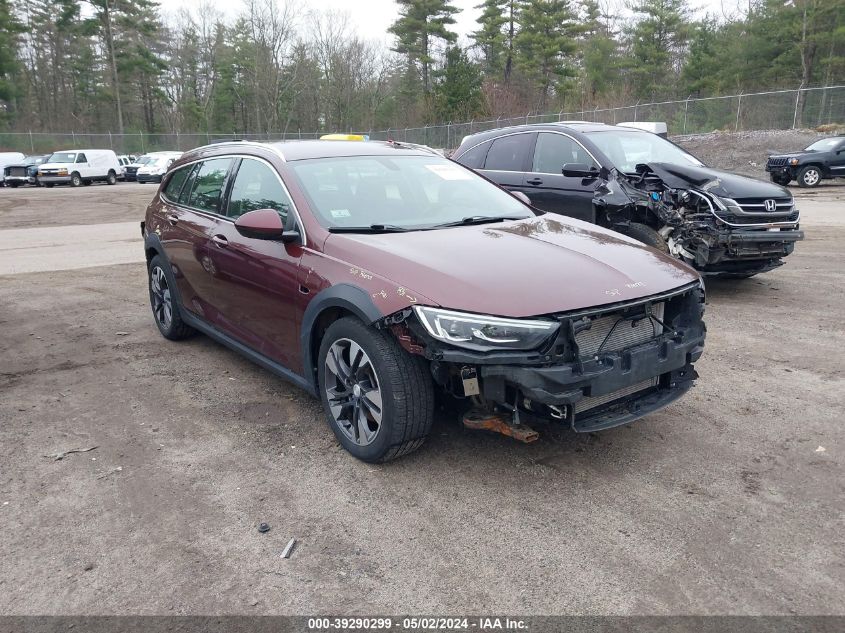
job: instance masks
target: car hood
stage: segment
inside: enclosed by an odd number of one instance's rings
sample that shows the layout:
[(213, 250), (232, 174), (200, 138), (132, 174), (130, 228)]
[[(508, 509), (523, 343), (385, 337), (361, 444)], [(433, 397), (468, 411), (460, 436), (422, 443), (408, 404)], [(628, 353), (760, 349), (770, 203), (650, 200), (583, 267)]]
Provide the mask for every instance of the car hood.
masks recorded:
[(800, 151), (793, 152), (776, 154), (772, 154), (767, 157), (772, 158), (797, 158), (812, 157), (818, 155), (820, 152), (813, 150), (809, 151), (805, 150), (798, 150)]
[(648, 167), (669, 187), (675, 189), (693, 188), (705, 191), (720, 197), (731, 198), (768, 198), (791, 197), (790, 191), (784, 187), (773, 183), (707, 167), (690, 167), (664, 163), (649, 163)]
[(559, 220), (543, 216), (519, 221), (403, 233), (377, 234), (331, 234), (325, 242), (324, 252), (354, 266), (366, 269), (408, 291), (420, 294), (441, 307), (507, 317), (527, 317), (586, 308), (640, 298), (673, 289), (698, 280), (699, 276), (695, 271), (678, 261), (627, 237), (577, 220)]
[(72, 169), (75, 163), (41, 163), (38, 167), (42, 169), (68, 169), (68, 170)]

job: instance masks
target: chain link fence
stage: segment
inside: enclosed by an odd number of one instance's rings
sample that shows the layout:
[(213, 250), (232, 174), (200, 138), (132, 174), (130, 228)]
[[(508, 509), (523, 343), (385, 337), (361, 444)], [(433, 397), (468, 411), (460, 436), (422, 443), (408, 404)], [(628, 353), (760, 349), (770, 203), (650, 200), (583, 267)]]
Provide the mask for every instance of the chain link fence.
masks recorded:
[[(718, 131), (739, 131), (817, 128), (824, 125), (845, 125), (845, 84), (823, 87), (773, 91), (713, 97), (693, 97), (683, 100), (643, 103), (611, 108), (597, 108), (575, 112), (529, 113), (521, 116), (427, 126), (381, 130), (350, 130), (356, 133), (364, 133), (374, 140), (394, 140), (423, 144), (438, 148), (453, 149), (459, 146), (464, 136), (491, 129), (515, 125), (575, 120), (614, 124), (626, 121), (662, 121), (667, 123), (670, 136)], [(138, 154), (158, 150), (187, 150), (219, 139), (275, 140), (313, 139), (337, 130), (306, 132), (297, 130), (273, 134), (179, 133), (150, 134), (144, 133), (76, 133), (8, 132), (0, 134), (0, 151), (19, 151), (27, 153), (45, 153), (61, 149), (110, 148), (120, 153)]]

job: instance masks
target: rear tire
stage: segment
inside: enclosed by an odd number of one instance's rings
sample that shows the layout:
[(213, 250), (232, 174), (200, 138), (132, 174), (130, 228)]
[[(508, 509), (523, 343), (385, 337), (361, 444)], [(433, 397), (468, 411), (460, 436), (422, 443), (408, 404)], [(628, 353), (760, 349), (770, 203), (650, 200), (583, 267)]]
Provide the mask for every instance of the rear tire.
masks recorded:
[(176, 285), (169, 264), (162, 256), (156, 255), (151, 260), (148, 267), (148, 287), (151, 306), (155, 322), (162, 336), (170, 340), (182, 340), (195, 334), (196, 330), (185, 323), (182, 319), (175, 290)]
[(666, 254), (670, 254), (669, 246), (664, 238), (656, 231), (647, 225), (639, 223), (631, 222), (625, 231), (625, 234), (633, 238)]
[(78, 172), (72, 172), (70, 183), (72, 187), (80, 187), (83, 183), (82, 178)]
[(799, 186), (807, 188), (810, 188), (818, 186), (822, 179), (821, 168), (811, 165), (800, 170), (797, 179)]
[(370, 327), (353, 317), (345, 317), (332, 323), (324, 334), (317, 357), (319, 390), (329, 424), (341, 445), (356, 458), (368, 462), (386, 462), (414, 451), (424, 443), (433, 423), (434, 391), (431, 377), (422, 359), (407, 353), (390, 334)]
[(47, 188), (52, 188), (54, 185), (54, 183), (46, 183), (43, 185)]

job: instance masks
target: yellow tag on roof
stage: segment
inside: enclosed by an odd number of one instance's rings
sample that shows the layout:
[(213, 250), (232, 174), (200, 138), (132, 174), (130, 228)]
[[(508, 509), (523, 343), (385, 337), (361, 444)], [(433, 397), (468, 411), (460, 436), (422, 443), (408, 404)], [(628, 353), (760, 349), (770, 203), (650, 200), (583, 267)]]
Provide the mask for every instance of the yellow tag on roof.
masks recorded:
[(369, 140), (368, 135), (352, 134), (327, 134), (320, 137), (320, 140), (333, 140), (356, 141), (365, 141)]

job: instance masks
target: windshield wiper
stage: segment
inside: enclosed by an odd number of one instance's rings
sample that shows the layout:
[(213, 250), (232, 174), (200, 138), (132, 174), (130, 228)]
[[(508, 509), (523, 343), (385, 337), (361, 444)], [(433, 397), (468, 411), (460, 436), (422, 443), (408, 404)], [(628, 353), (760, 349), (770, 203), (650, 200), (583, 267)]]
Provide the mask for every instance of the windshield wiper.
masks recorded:
[(477, 215), (475, 216), (469, 216), (457, 221), (433, 225), (431, 228), (440, 228), (491, 223), (512, 220), (524, 219), (529, 216), (521, 217), (499, 216), (485, 216)]
[(331, 233), (383, 233), (406, 232), (412, 229), (395, 225), (385, 224), (373, 224), (368, 226), (337, 226), (329, 227), (328, 230)]

